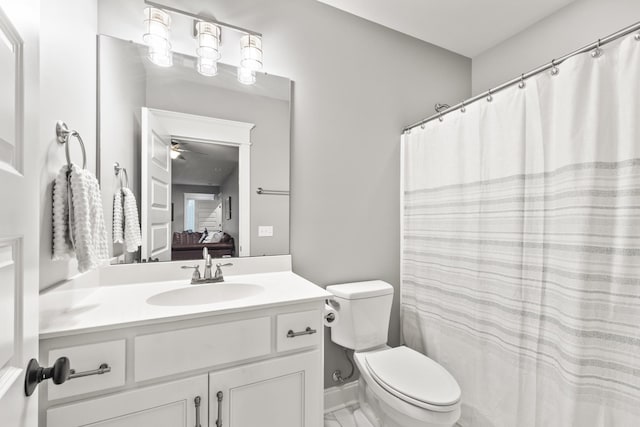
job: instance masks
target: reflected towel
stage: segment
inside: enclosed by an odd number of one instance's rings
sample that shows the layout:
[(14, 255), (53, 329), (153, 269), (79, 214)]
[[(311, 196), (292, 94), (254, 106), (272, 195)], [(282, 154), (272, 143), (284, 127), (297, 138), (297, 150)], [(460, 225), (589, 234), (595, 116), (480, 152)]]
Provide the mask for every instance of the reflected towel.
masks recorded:
[(128, 188), (122, 188), (123, 197), (124, 239), (125, 250), (128, 252), (136, 252), (141, 245), (142, 242), (137, 205), (135, 197), (132, 191)]
[(121, 189), (119, 189), (114, 193), (113, 206), (112, 236), (114, 244), (120, 244), (124, 243), (124, 225), (123, 202), (123, 193)]

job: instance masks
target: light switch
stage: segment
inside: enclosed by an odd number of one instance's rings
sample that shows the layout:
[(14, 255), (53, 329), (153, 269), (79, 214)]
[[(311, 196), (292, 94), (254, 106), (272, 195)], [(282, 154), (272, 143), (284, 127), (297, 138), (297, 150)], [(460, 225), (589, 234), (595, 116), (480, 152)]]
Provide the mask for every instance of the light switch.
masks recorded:
[(273, 226), (259, 226), (258, 229), (258, 236), (261, 237), (272, 237), (273, 235)]

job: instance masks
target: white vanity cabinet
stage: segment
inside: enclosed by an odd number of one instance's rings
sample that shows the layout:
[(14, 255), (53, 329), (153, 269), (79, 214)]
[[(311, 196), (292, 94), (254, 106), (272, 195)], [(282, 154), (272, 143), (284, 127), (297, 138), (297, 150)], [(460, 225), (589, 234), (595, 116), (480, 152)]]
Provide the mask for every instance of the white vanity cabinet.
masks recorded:
[(321, 427), (323, 423), (323, 330), (322, 319), (323, 299), (174, 321), (117, 328), (82, 334), (63, 335), (41, 339), (41, 359), (52, 363), (56, 357), (68, 356), (73, 369), (88, 371), (106, 363), (111, 369), (108, 373), (71, 379), (58, 387), (49, 382), (40, 386), (40, 427), (76, 427), (85, 426), (116, 427), (259, 427)]
[(317, 372), (317, 366), (322, 356), (317, 350), (299, 355), (279, 358), (246, 366), (210, 373), (209, 378), (210, 401), (209, 405), (210, 411), (211, 425), (218, 427), (288, 427), (317, 426), (322, 416), (322, 408), (316, 403), (323, 398), (317, 391), (322, 389), (321, 379)]

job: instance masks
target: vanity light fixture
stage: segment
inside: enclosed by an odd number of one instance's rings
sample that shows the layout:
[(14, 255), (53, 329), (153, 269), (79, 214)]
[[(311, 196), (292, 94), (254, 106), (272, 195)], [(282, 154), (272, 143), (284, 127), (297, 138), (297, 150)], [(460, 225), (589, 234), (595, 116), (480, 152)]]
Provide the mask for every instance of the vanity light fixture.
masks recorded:
[(263, 65), (262, 40), (260, 36), (249, 34), (245, 34), (240, 38), (241, 50), (241, 56), (240, 67), (251, 70), (261, 70)]
[(171, 48), (171, 44), (169, 40), (170, 34), (171, 16), (167, 13), (160, 9), (152, 7), (148, 7), (144, 9), (144, 22), (145, 32), (143, 35), (143, 41), (149, 48), (149, 59), (155, 64), (164, 67), (170, 67), (173, 63)]
[(238, 81), (243, 84), (250, 85), (256, 82), (256, 71), (263, 68), (262, 34), (237, 26), (218, 21), (210, 17), (185, 11), (149, 0), (143, 2), (148, 6), (145, 10), (145, 32), (143, 38), (145, 42), (149, 47), (149, 59), (158, 66), (171, 66), (173, 62), (171, 49), (170, 36), (171, 17), (168, 13), (174, 13), (195, 19), (196, 54), (198, 58), (196, 68), (199, 73), (206, 76), (215, 76), (218, 72), (217, 63), (221, 56), (220, 52), (221, 28), (241, 33), (240, 42), (240, 64), (238, 68)]
[(198, 45), (196, 51), (198, 57), (197, 66), (197, 71), (201, 74), (207, 76), (214, 76), (218, 73), (217, 66), (217, 62), (221, 57), (219, 49), (221, 28), (212, 23), (204, 21), (200, 21), (195, 24), (196, 30), (196, 37)]
[(251, 85), (255, 84), (256, 80), (256, 74), (254, 70), (252, 70), (242, 67), (238, 67), (237, 72), (237, 78), (240, 83), (246, 85)]

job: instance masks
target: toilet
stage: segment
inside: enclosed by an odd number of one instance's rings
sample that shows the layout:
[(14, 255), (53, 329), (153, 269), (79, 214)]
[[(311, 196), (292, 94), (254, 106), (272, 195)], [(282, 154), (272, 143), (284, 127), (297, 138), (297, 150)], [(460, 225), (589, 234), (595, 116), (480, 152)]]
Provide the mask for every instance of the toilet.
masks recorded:
[(359, 393), (360, 410), (356, 414), (356, 420), (364, 418), (358, 425), (378, 427), (453, 427), (460, 417), (460, 406), (461, 390), (455, 379), (445, 368), (426, 356), (405, 346), (393, 348), (387, 346), (387, 335), (394, 288), (386, 282), (375, 280), (327, 286), (326, 290), (334, 295), (333, 304), (339, 315), (339, 320), (331, 329), (331, 340), (342, 347), (354, 350), (354, 360), (360, 372)]

